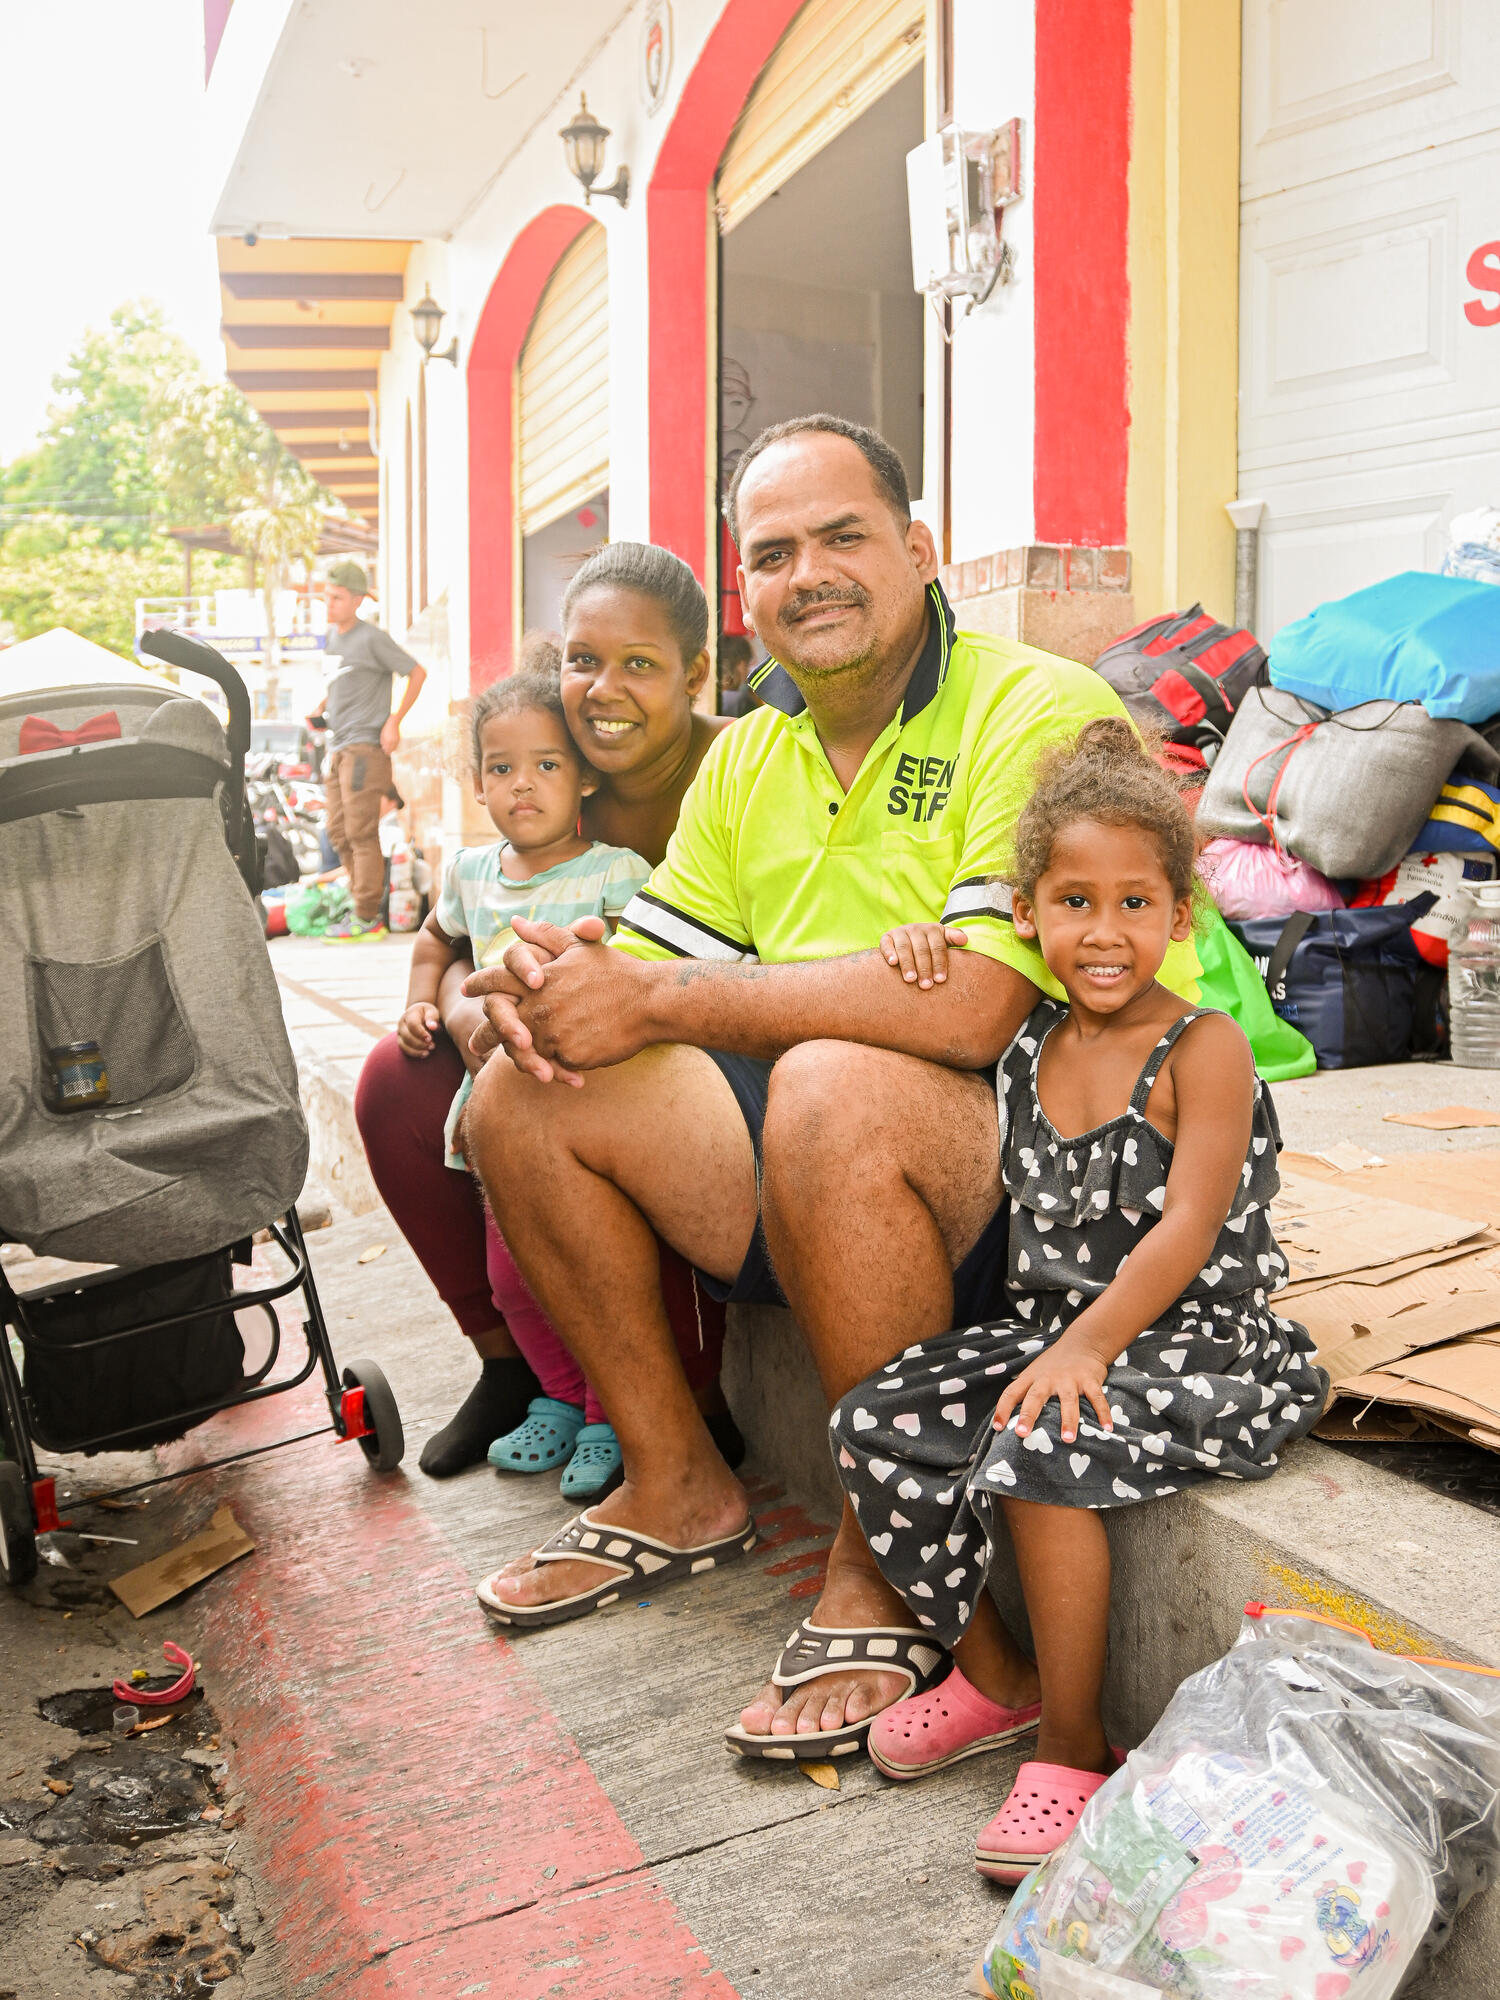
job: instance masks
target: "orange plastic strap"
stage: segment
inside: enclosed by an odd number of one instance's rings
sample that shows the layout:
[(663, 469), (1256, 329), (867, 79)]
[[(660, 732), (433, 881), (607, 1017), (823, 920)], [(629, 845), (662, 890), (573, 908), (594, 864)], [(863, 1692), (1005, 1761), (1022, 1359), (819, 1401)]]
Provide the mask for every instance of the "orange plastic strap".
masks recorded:
[[(1242, 795), (1246, 807), (1265, 831), (1277, 857), (1286, 858), (1276, 831), (1276, 808), (1279, 792), (1296, 749), (1307, 740), (1321, 724), (1310, 721), (1301, 726), (1293, 736), (1267, 750), (1251, 762), (1247, 768), (1242, 783)], [(1258, 808), (1250, 795), (1249, 780), (1256, 768), (1283, 749), (1288, 753), (1273, 779), (1264, 811)]]

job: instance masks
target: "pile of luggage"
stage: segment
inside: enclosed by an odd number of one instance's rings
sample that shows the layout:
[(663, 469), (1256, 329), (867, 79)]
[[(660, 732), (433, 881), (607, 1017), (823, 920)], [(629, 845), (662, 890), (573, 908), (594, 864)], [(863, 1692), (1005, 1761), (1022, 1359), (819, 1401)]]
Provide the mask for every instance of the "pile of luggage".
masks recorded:
[(1478, 891), (1500, 870), (1500, 589), (1469, 566), (1469, 574), (1406, 573), (1321, 607), (1277, 634), (1269, 659), (1248, 632), (1231, 632), (1195, 607), (1126, 633), (1095, 662), (1142, 726), (1164, 737), (1163, 759), (1196, 787), (1203, 874), (1224, 926), (1210, 920), (1198, 948), (1205, 967), (1205, 1003), (1228, 1006), (1252, 1036), (1264, 1074), (1275, 1077), (1439, 1053), (1448, 1045), (1447, 969), (1450, 945), (1466, 941)]

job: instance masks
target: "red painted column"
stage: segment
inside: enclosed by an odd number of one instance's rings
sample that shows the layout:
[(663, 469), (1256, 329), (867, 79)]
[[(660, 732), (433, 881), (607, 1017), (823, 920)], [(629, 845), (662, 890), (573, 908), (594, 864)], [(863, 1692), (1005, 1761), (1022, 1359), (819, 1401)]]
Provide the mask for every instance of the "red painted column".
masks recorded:
[(648, 191), (650, 447), (650, 515), (652, 539), (680, 556), (705, 581), (708, 567), (709, 413), (716, 361), (709, 351), (709, 205), (719, 162), (735, 122), (767, 59), (803, 0), (728, 0), (688, 79), (656, 163)]
[(1131, 17), (1128, 0), (1036, 0), (1035, 101), (1033, 164), (1035, 343), (1034, 503), (1037, 541), (1078, 546), (1119, 546), (1125, 544), (1128, 453), (1127, 363)]
[(521, 350), (541, 294), (563, 252), (591, 219), (586, 210), (568, 205), (554, 205), (540, 212), (517, 236), (493, 283), (472, 342), (466, 371), (468, 408), (470, 685), (475, 691), (512, 668), (515, 594), (520, 584), (516, 572), (514, 381)]

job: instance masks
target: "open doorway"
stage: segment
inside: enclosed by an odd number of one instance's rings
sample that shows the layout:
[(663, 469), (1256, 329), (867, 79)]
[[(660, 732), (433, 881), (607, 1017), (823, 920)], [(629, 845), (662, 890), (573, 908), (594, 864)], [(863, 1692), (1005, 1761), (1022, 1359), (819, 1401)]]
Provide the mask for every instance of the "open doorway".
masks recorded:
[(607, 489), (522, 538), (523, 580), (522, 585), (523, 633), (540, 632), (561, 633), (561, 604), (568, 585), (578, 568), (610, 538)]
[[(913, 495), (923, 492), (923, 300), (912, 288), (904, 158), (924, 135), (924, 81), (920, 65), (909, 72), (722, 238), (720, 308), (720, 494), (745, 446), (767, 425), (823, 409), (878, 429), (901, 454)], [(742, 631), (732, 547), (725, 541), (721, 571), (721, 633)]]

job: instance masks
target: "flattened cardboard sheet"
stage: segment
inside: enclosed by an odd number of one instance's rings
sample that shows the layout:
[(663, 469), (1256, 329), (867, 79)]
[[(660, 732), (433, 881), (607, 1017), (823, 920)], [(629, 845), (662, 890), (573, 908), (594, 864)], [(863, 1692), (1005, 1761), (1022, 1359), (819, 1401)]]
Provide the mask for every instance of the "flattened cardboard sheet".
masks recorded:
[(1370, 1443), (1398, 1443), (1420, 1445), (1458, 1442), (1457, 1434), (1411, 1411), (1377, 1403), (1361, 1405), (1338, 1396), (1314, 1428), (1313, 1435), (1325, 1440)]
[(1467, 1441), (1484, 1442), (1484, 1434), (1500, 1435), (1495, 1428), (1500, 1422), (1500, 1412), (1479, 1402), (1424, 1383), (1416, 1383), (1388, 1370), (1351, 1378), (1340, 1386), (1340, 1396), (1353, 1402), (1370, 1401), (1416, 1410), (1453, 1430)]
[(1376, 1268), (1398, 1259), (1428, 1254), (1471, 1241), (1483, 1234), (1483, 1225), (1465, 1217), (1374, 1197), (1348, 1187), (1318, 1186), (1297, 1175), (1286, 1175), (1282, 1194), (1272, 1203), (1272, 1222), (1279, 1243), (1288, 1260), (1290, 1284), (1329, 1279)]
[[(1488, 1230), (1467, 1242), (1336, 1278), (1309, 1280), (1284, 1286), (1275, 1296), (1283, 1311), (1290, 1311), (1289, 1302), (1327, 1290), (1349, 1295), (1351, 1313), (1367, 1302), (1368, 1291), (1399, 1287), (1406, 1281), (1436, 1267), (1457, 1265), (1466, 1272), (1472, 1264), (1478, 1264), (1481, 1254), (1492, 1254), (1500, 1245), (1500, 1232)], [(1411, 1298), (1408, 1303), (1419, 1302), (1419, 1298)]]
[(1354, 1175), (1334, 1173), (1311, 1153), (1284, 1152), (1279, 1160), (1283, 1174), (1321, 1182), (1329, 1191), (1343, 1189), (1488, 1222), (1500, 1214), (1500, 1151), (1490, 1149), (1390, 1153), (1383, 1168), (1364, 1168)]
[(1396, 1316), (1349, 1324), (1341, 1312), (1323, 1321), (1311, 1308), (1321, 1307), (1328, 1294), (1315, 1294), (1303, 1321), (1319, 1345), (1318, 1360), (1336, 1387), (1348, 1378), (1395, 1366), (1413, 1354), (1500, 1327), (1500, 1289), (1487, 1292), (1462, 1293), (1413, 1308)]
[(143, 1616), (254, 1549), (255, 1545), (239, 1526), (229, 1505), (218, 1508), (207, 1528), (174, 1549), (111, 1580), (110, 1588), (136, 1619)]
[(1479, 1108), (1456, 1105), (1419, 1111), (1389, 1112), (1383, 1115), (1383, 1122), (1435, 1131), (1443, 1131), (1500, 1126), (1500, 1113)]

